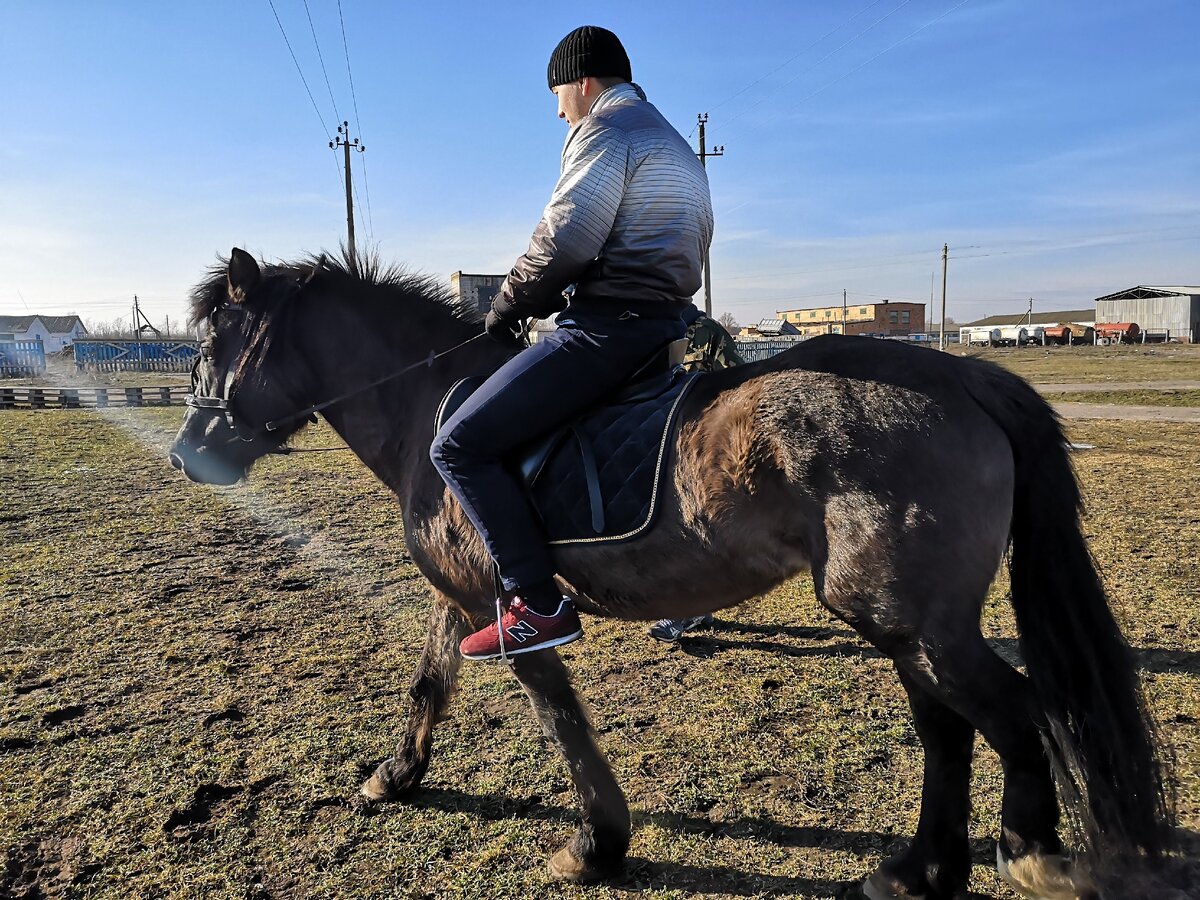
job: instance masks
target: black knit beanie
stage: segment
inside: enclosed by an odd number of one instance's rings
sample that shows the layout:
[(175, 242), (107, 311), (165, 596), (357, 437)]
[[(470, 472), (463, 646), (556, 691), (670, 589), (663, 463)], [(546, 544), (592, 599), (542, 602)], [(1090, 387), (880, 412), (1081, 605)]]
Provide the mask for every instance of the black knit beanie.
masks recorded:
[(551, 88), (587, 77), (619, 77), (632, 82), (631, 65), (627, 54), (620, 41), (614, 33), (598, 26), (583, 26), (574, 30), (561, 40), (553, 52), (548, 65), (548, 83)]

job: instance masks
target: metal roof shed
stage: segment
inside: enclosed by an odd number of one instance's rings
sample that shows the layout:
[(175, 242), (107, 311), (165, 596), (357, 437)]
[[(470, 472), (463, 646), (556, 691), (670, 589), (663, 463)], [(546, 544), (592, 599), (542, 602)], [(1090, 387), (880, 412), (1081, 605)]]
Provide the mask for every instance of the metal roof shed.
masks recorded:
[(1126, 322), (1137, 323), (1144, 332), (1168, 332), (1171, 339), (1200, 343), (1200, 286), (1152, 286), (1141, 285), (1096, 299), (1096, 324)]

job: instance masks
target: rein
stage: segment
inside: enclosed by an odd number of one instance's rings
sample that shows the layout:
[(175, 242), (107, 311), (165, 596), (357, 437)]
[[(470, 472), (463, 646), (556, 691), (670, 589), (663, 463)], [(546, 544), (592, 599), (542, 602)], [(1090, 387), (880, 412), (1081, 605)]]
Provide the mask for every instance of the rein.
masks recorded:
[(432, 367), (434, 361), (455, 351), (483, 337), (487, 336), (485, 332), (473, 336), (452, 347), (437, 353), (431, 350), (426, 358), (388, 375), (335, 397), (279, 419), (267, 422), (262, 428), (267, 432), (275, 432), (299, 419), (306, 418), (335, 404), (391, 381), (409, 372), (422, 367)]
[[(250, 430), (235, 420), (232, 406), (234, 391), (233, 375), (245, 362), (245, 336), (236, 356), (237, 362), (231, 366), (222, 383), (224, 396), (206, 396), (197, 393), (201, 357), (197, 355), (192, 371), (191, 390), (184, 400), (186, 406), (213, 414), (221, 415), (244, 442), (251, 442), (261, 433), (275, 433), (299, 420), (312, 417), (316, 413), (347, 399), (394, 380), (420, 367), (431, 367), (436, 360), (487, 336), (484, 331), (445, 350), (436, 353), (431, 349), (427, 357), (386, 376), (294, 413), (266, 422), (260, 429)], [(296, 453), (348, 450), (348, 447), (301, 449), (281, 447), (272, 452), (284, 455)], [(243, 312), (238, 306), (224, 307)]]

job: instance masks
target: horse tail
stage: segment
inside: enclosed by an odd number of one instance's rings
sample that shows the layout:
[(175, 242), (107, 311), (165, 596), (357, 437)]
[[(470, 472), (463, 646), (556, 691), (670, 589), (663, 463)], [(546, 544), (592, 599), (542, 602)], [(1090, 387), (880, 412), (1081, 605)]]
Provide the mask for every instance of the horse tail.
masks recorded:
[(965, 384), (973, 397), (1007, 434), (1015, 461), (1015, 489), (1010, 535), (1011, 596), (1020, 635), (1020, 649), (1044, 716), (1042, 738), (1054, 767), (1067, 814), (1093, 853), (1144, 853), (1153, 858), (1169, 850), (1172, 816), (1151, 721), (1136, 672), (1134, 655), (1113, 617), (1105, 591), (1080, 527), (1082, 500), (1059, 417), (1027, 382), (995, 365), (976, 360)]

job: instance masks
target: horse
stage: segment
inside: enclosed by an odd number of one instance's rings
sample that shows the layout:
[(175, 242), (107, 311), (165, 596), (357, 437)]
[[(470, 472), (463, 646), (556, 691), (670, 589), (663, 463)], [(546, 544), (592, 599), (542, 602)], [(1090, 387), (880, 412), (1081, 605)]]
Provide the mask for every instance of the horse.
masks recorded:
[[(997, 751), (1005, 774), (996, 863), (1003, 878), (1028, 897), (1090, 896), (1098, 860), (1161, 858), (1170, 848), (1173, 810), (1164, 788), (1164, 769), (1129, 647), (1115, 622), (1080, 526), (1081, 497), (1059, 419), (1027, 382), (993, 364), (882, 340), (833, 335), (807, 340), (776, 357), (700, 376), (680, 410), (659, 512), (652, 526), (632, 542), (567, 544), (553, 548), (561, 585), (585, 613), (628, 620), (682, 618), (732, 607), (808, 570), (820, 602), (895, 664), (926, 757), (919, 821), (912, 843), (871, 872), (863, 887), (869, 898), (952, 898), (965, 893), (971, 862), (968, 829), (972, 745), (977, 731)], [(169, 462), (195, 482), (233, 484), (320, 413), (354, 453), (400, 500), (406, 546), (430, 587), (431, 610), (424, 647), (410, 685), (408, 723), (393, 752), (360, 788), (369, 803), (401, 799), (416, 789), (429, 765), (433, 730), (455, 690), (460, 639), (495, 616), (493, 567), (477, 535), (428, 459), (438, 401), (459, 378), (493, 372), (514, 351), (482, 337), (480, 316), (432, 280), (365, 256), (311, 257), (264, 266), (236, 247), (192, 292), (192, 318), (209, 328), (194, 370), (191, 405), (169, 452)], [(596, 881), (620, 873), (631, 835), (630, 812), (556, 650), (513, 656), (510, 663), (542, 728), (565, 758), (580, 803), (580, 826), (548, 862), (552, 879)], [(1025, 673), (996, 655), (980, 633), (981, 604), (1006, 557)], [(1069, 842), (1058, 834), (1066, 812)]]

